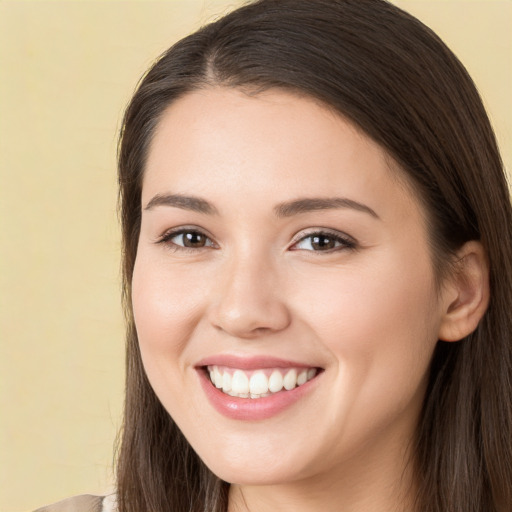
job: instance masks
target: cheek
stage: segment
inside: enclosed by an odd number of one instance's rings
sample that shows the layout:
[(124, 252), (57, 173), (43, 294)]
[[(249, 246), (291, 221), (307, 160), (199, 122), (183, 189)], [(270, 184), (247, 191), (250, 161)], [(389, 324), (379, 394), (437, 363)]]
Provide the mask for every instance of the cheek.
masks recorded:
[(173, 363), (179, 364), (179, 357), (185, 348), (199, 314), (202, 293), (199, 286), (194, 286), (198, 281), (189, 278), (186, 273), (169, 269), (154, 258), (148, 257), (143, 252), (137, 256), (132, 281), (132, 303), (135, 323), (144, 365), (150, 379), (157, 369)]
[(305, 274), (295, 281), (289, 295), (296, 298), (294, 306), (302, 308), (302, 315), (315, 325), (315, 329), (324, 333), (323, 338), (333, 344), (333, 350), (337, 348), (342, 349), (345, 344), (343, 340), (357, 340), (357, 346), (363, 350), (371, 347), (378, 348), (385, 341), (379, 342), (381, 336), (387, 335), (395, 345), (405, 337), (413, 344), (425, 337), (426, 331), (430, 325), (430, 335), (435, 328), (435, 291), (431, 268), (428, 261), (414, 260), (400, 265), (396, 265), (396, 258), (390, 257), (390, 261), (374, 258), (375, 263), (369, 264), (364, 268), (358, 266), (336, 269), (321, 273), (317, 272), (313, 280)]
[[(435, 291), (430, 262), (422, 259), (413, 260), (409, 265), (396, 265), (396, 259), (391, 258), (388, 265), (384, 260), (363, 270), (356, 268), (324, 276), (297, 292), (297, 304), (304, 303), (303, 316), (307, 318), (310, 326), (329, 350), (337, 366), (337, 379), (331, 390), (342, 402), (351, 401), (353, 407), (361, 410), (367, 407), (368, 411), (390, 406), (390, 401), (394, 402), (393, 407), (401, 408), (422, 390), (430, 361), (437, 339), (439, 320), (435, 307)], [(349, 387), (352, 393), (345, 393)]]

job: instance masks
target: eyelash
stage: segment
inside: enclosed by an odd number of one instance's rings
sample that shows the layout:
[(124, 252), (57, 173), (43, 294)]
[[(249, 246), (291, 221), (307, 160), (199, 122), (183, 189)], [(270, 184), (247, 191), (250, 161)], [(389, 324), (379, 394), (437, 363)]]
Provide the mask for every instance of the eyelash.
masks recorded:
[[(327, 250), (321, 251), (308, 250), (309, 252), (313, 252), (325, 254), (331, 254), (331, 253), (343, 250), (354, 250), (357, 246), (356, 241), (351, 237), (343, 233), (322, 229), (303, 234), (298, 238), (293, 241), (292, 247), (305, 240), (317, 238), (324, 238), (328, 239), (335, 244), (339, 244), (336, 248), (336, 246)], [(291, 249), (294, 250), (302, 250), (300, 249)]]
[[(206, 248), (216, 248), (214, 243), (211, 238), (200, 230), (196, 228), (180, 228), (166, 232), (155, 242), (158, 244), (165, 244), (170, 250), (189, 253)], [(329, 254), (343, 250), (353, 250), (357, 248), (357, 243), (353, 238), (339, 232), (322, 229), (303, 234), (292, 242), (292, 247), (307, 239), (320, 238), (326, 238), (339, 245), (324, 251), (319, 249), (319, 251), (303, 249), (290, 249), (293, 250), (305, 250), (322, 254)], [(202, 236), (210, 241), (211, 245), (200, 246), (196, 248), (192, 247), (186, 247), (172, 242), (172, 238), (189, 233)]]
[(170, 241), (174, 238), (180, 235), (183, 235), (188, 233), (202, 236), (211, 241), (210, 237), (205, 234), (201, 231), (196, 228), (179, 228), (177, 229), (168, 231), (161, 236), (156, 242), (158, 244), (162, 244), (167, 245), (168, 248), (174, 251), (189, 252), (194, 252), (200, 249), (211, 247), (212, 246), (206, 246), (195, 248), (182, 246)]

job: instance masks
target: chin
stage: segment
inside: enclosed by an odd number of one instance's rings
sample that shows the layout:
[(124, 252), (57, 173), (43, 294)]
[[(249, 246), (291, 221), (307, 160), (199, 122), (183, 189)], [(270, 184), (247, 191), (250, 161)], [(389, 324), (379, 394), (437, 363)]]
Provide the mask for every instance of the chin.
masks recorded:
[(213, 473), (221, 479), (231, 484), (250, 486), (277, 485), (298, 480), (302, 477), (297, 470), (280, 466), (276, 467), (270, 462), (262, 467), (256, 466), (247, 460), (243, 463), (231, 466), (224, 464), (215, 464), (209, 468)]
[(212, 472), (221, 479), (232, 484), (247, 485), (274, 485), (299, 480), (308, 476), (317, 465), (308, 460), (304, 448), (295, 450), (288, 444), (286, 450), (282, 449), (285, 445), (282, 440), (277, 447), (269, 439), (265, 446), (265, 438), (258, 442), (253, 438), (253, 443), (246, 438), (245, 442), (239, 443), (232, 442), (228, 447), (219, 442), (214, 450), (210, 450), (211, 446), (202, 451), (199, 446), (198, 455)]

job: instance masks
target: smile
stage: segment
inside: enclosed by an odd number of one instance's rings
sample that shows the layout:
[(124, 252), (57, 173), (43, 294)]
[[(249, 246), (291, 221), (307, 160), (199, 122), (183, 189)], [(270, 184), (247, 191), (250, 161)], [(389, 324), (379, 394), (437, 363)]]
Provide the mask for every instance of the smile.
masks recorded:
[(256, 399), (265, 398), (284, 391), (290, 391), (304, 384), (314, 378), (317, 374), (317, 368), (267, 368), (263, 369), (247, 370), (215, 365), (209, 365), (207, 368), (212, 384), (224, 393), (232, 397), (247, 398)]
[(293, 408), (293, 404), (303, 400), (315, 393), (325, 371), (325, 368), (268, 356), (240, 356), (224, 354), (204, 358), (195, 365), (201, 386), (208, 401), (218, 413), (230, 419), (246, 421), (258, 421), (271, 418)]

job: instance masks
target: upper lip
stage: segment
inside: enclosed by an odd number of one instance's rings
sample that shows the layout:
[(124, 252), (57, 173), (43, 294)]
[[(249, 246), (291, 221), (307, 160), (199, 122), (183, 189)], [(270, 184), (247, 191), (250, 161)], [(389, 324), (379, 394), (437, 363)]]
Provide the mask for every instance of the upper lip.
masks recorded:
[(229, 354), (217, 354), (219, 355), (210, 356), (203, 359), (196, 364), (196, 367), (215, 366), (223, 366), (245, 370), (253, 370), (267, 368), (313, 368), (317, 367), (316, 365), (273, 357), (264, 355), (258, 356), (241, 356)]

